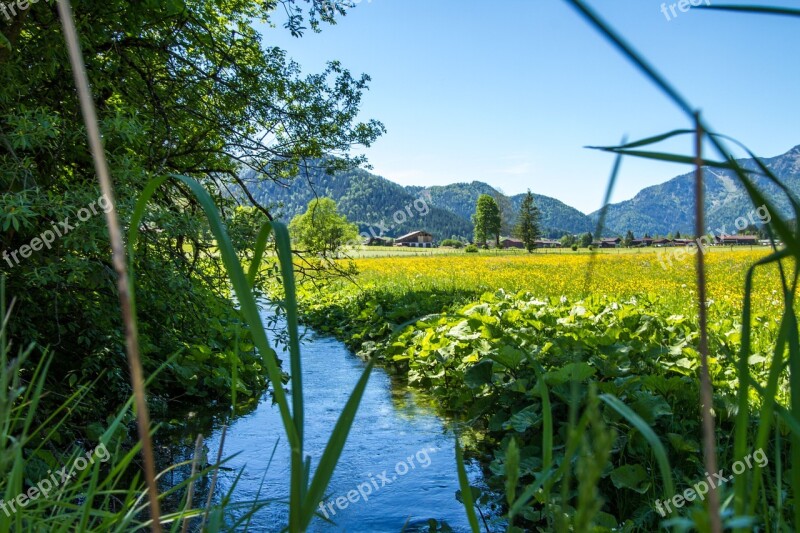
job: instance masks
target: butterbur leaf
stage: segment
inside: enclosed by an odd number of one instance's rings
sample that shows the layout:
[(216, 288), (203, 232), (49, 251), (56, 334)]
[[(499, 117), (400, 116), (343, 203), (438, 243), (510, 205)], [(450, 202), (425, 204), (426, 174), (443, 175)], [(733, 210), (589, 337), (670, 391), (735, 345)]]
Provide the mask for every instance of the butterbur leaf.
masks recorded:
[(667, 436), (670, 443), (676, 451), (696, 454), (700, 453), (700, 447), (698, 443), (692, 440), (687, 439), (682, 435), (675, 433), (668, 433)]
[(640, 391), (633, 394), (635, 400), (629, 405), (636, 413), (650, 425), (654, 424), (656, 418), (663, 416), (668, 416), (672, 414), (671, 406), (661, 396), (648, 393), (649, 392)]
[(582, 381), (594, 375), (597, 370), (587, 363), (572, 363), (564, 366), (558, 370), (549, 372), (545, 374), (545, 381), (548, 386), (557, 386), (572, 381)]
[(641, 494), (646, 493), (650, 486), (649, 476), (646, 471), (641, 465), (636, 464), (630, 465), (630, 464), (619, 467), (611, 472), (611, 480), (615, 487), (619, 489), (623, 488), (633, 490)]
[(525, 359), (525, 353), (509, 345), (503, 345), (497, 353), (490, 354), (489, 357), (506, 367), (510, 369), (514, 369), (518, 367), (521, 362)]
[(464, 377), (464, 381), (467, 386), (471, 388), (477, 388), (487, 384), (491, 383), (493, 372), (493, 362), (490, 360), (484, 360), (470, 367), (466, 372)]
[(542, 421), (542, 416), (537, 411), (537, 407), (533, 405), (527, 407), (511, 416), (508, 422), (504, 424), (504, 429), (513, 429), (519, 433), (526, 431), (528, 428), (538, 426)]

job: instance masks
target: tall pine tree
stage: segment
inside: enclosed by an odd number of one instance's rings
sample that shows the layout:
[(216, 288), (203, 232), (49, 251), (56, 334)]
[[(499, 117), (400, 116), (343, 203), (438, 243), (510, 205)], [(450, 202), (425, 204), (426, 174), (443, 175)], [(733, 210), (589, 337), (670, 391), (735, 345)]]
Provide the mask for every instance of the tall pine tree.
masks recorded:
[(530, 254), (535, 248), (535, 242), (540, 235), (539, 222), (540, 212), (534, 201), (534, 197), (529, 189), (522, 202), (517, 225), (515, 229), (515, 236), (523, 241), (525, 247)]

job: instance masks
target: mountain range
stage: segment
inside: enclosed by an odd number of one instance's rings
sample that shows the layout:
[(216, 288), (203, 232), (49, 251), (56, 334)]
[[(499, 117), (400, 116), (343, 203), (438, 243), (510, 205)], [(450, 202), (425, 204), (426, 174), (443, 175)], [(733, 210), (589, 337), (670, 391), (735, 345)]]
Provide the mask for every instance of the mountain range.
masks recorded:
[[(683, 233), (693, 234), (695, 201), (694, 196), (694, 171), (676, 177), (662, 184), (643, 189), (632, 199), (608, 206), (605, 224), (612, 232), (621, 233), (631, 229), (637, 236), (645, 233), (665, 235), (669, 232), (679, 231)], [(734, 171), (704, 167), (705, 214), (707, 227), (717, 234), (717, 228), (726, 228), (727, 233), (736, 233), (736, 219), (742, 217), (748, 218), (754, 207)], [(783, 155), (760, 159), (781, 181), (796, 198), (800, 195), (800, 146), (796, 146)], [(793, 219), (789, 201), (779, 187), (762, 177), (753, 177), (754, 185), (774, 204), (780, 216)], [(739, 159), (739, 165), (750, 170), (757, 170), (757, 162), (751, 159)], [(599, 215), (599, 211), (590, 214), (591, 220), (596, 221)]]
[[(309, 201), (316, 197), (330, 197), (336, 201), (340, 212), (367, 234), (397, 236), (419, 229), (429, 231), (438, 239), (454, 237), (468, 239), (473, 235), (471, 217), (480, 194), (488, 194), (496, 198), (504, 216), (504, 235), (509, 233), (520, 207), (524, 194), (509, 196), (481, 181), (428, 187), (400, 185), (362, 169), (357, 169), (328, 175), (316, 165), (287, 184), (255, 179), (252, 173), (243, 176), (255, 198), (263, 204), (271, 207), (277, 218), (287, 221), (305, 210)], [(631, 199), (607, 206), (604, 235), (623, 235), (630, 229), (637, 237), (647, 233), (654, 236), (679, 231), (684, 234), (693, 234), (694, 200), (694, 173), (686, 173), (661, 184), (643, 189)], [(732, 171), (704, 168), (707, 226), (713, 231), (724, 228), (724, 232), (735, 233), (736, 219), (755, 212), (745, 190)], [(554, 198), (534, 194), (535, 202), (541, 213), (540, 222), (544, 236), (556, 238), (568, 233), (575, 234), (594, 231), (600, 211), (588, 215)], [(800, 146), (796, 146), (785, 154), (762, 160), (797, 198), (800, 191)], [(777, 186), (762, 178), (755, 178), (755, 184), (775, 205), (781, 216), (792, 218), (789, 202)], [(745, 168), (756, 169), (756, 161), (742, 158), (739, 162)]]

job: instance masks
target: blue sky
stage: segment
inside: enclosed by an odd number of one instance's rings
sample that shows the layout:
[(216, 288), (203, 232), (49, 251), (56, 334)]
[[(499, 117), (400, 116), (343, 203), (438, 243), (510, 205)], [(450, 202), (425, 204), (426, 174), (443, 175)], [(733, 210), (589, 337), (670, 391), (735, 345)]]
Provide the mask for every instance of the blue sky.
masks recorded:
[[(481, 180), (514, 195), (527, 190), (554, 197), (587, 213), (599, 209), (613, 161), (612, 156), (583, 148), (587, 145), (615, 144), (626, 134), (631, 140), (689, 126), (683, 114), (643, 77), (566, 3), (559, 0), (363, 0), (336, 25), (294, 39), (283, 27), (263, 28), (264, 44), (282, 47), (308, 72), (319, 71), (328, 60), (338, 60), (354, 74), (368, 73), (373, 81), (363, 100), (362, 118), (376, 118), (385, 124), (388, 132), (365, 152), (376, 173), (401, 184), (432, 185)], [(695, 105), (717, 131), (736, 137), (761, 156), (772, 157), (800, 144), (800, 61), (800, 19), (690, 10), (672, 18), (668, 7), (678, 1), (636, 0), (594, 1), (589, 3), (648, 58)], [(629, 159), (624, 160), (613, 201), (629, 199), (641, 189), (689, 171), (688, 167)], [(665, 149), (688, 152), (692, 141), (688, 138), (663, 145)], [(671, 20), (660, 11), (665, 3)]]

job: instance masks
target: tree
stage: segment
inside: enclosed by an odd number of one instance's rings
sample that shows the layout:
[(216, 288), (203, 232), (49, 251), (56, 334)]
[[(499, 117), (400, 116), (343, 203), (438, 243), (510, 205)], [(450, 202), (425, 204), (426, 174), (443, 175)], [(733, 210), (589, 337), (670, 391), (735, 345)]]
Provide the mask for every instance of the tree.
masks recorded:
[(591, 245), (593, 241), (593, 237), (591, 232), (587, 232), (582, 235), (580, 241), (580, 246), (584, 248), (585, 248)]
[(499, 207), (495, 199), (491, 195), (483, 194), (478, 197), (476, 207), (476, 211), (473, 216), (473, 220), (475, 227), (474, 234), (476, 244), (481, 244), (486, 245), (487, 238), (491, 236), (495, 237), (496, 245), (500, 246), (501, 217)]
[(338, 213), (335, 201), (330, 198), (319, 198), (311, 201), (308, 205), (306, 212), (293, 218), (289, 227), (291, 235), (304, 250), (311, 253), (320, 254), (334, 253), (346, 244), (357, 239), (359, 235), (357, 225), (349, 223), (346, 218)]
[(529, 189), (522, 202), (518, 219), (514, 234), (518, 238), (523, 242), (526, 249), (531, 253), (535, 248), (535, 242), (540, 233), (539, 222), (540, 212), (534, 202), (534, 197)]
[(632, 241), (636, 238), (635, 237), (631, 230), (628, 230), (623, 240), (623, 245), (627, 247), (631, 246)]
[(681, 238), (681, 234), (680, 231), (676, 231), (675, 235), (675, 239), (679, 239)]
[(576, 236), (571, 234), (566, 234), (566, 235), (561, 236), (560, 241), (563, 247), (570, 247), (575, 244), (576, 244), (577, 240)]
[[(238, 206), (256, 204), (253, 182), (291, 179), (305, 163), (333, 154), (329, 164), (350, 167), (364, 159), (350, 151), (371, 143), (384, 128), (378, 122), (358, 120), (361, 96), (370, 83), (367, 76), (352, 75), (342, 64), (333, 61), (317, 73), (306, 74), (260, 31), (284, 31), (258, 21), (278, 23), (291, 8), (290, 32), (299, 33), (304, 25), (316, 30), (320, 21), (332, 22), (334, 13), (320, 10), (320, 2), (230, 1), (145, 1), (109, 0), (102, 2), (76, 2), (74, 12), (115, 187), (121, 223), (126, 226), (138, 196), (151, 178), (181, 174), (200, 182), (211, 196), (241, 256), (251, 255), (259, 227), (271, 215), (268, 204), (237, 213)], [(224, 268), (201, 205), (182, 182), (170, 178), (150, 200), (133, 260), (143, 364), (149, 374), (175, 354), (179, 357), (147, 387), (155, 397), (212, 398), (219, 401), (232, 387), (216, 376), (216, 366), (237, 356), (242, 363), (237, 379), (257, 398), (266, 386), (258, 353), (241, 351), (249, 334), (231, 300)], [(34, 1), (11, 21), (0, 15), (0, 67), (3, 82), (0, 86), (0, 213), (13, 212), (21, 218), (17, 227), (0, 235), (0, 248), (14, 251), (63, 220), (73, 224), (78, 210), (96, 204), (100, 196), (55, 4)], [(119, 311), (116, 278), (110, 264), (107, 232), (101, 212), (26, 261), (23, 271), (2, 261), (0, 273), (7, 275), (7, 293), (19, 298), (7, 331), (14, 345), (58, 346), (50, 369), (53, 376), (77, 376), (78, 383), (98, 381), (81, 410), (92, 417), (128, 398), (127, 366)], [(213, 345), (214, 357), (192, 358)], [(245, 168), (257, 172), (247, 184), (242, 178)], [(255, 286), (270, 272), (265, 268)]]

